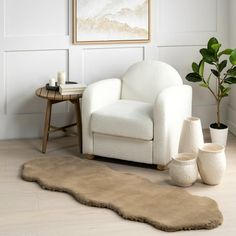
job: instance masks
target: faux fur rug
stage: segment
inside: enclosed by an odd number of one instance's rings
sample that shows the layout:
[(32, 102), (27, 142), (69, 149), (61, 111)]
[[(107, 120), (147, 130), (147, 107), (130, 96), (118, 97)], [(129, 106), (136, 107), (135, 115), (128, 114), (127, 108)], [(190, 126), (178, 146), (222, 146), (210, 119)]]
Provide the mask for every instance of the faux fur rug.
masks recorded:
[(125, 219), (147, 223), (161, 230), (168, 231), (211, 229), (216, 227), (222, 223), (223, 219), (221, 212), (219, 210), (216, 202), (210, 198), (195, 196), (180, 188), (168, 186), (164, 187), (156, 184), (144, 178), (131, 174), (124, 174), (91, 160), (84, 160), (74, 157), (44, 158), (30, 161), (24, 164), (22, 172), (22, 176), (24, 180), (37, 182), (44, 188), (50, 190), (66, 192), (72, 195), (78, 201), (86, 205), (111, 209), (116, 212)]

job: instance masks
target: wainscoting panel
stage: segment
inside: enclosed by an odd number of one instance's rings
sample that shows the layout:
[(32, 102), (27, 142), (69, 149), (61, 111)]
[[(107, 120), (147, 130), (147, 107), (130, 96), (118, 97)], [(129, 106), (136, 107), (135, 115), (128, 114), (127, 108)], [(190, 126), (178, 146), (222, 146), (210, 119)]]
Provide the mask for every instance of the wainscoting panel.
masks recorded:
[(228, 108), (228, 123), (230, 131), (235, 135), (236, 135), (236, 109), (234, 109), (231, 107), (231, 103)]
[(160, 31), (163, 32), (172, 32), (170, 33), (176, 32), (181, 33), (194, 32), (192, 33), (201, 32), (217, 32), (217, 0), (197, 0), (199, 1), (191, 0), (161, 0), (160, 5), (161, 9), (160, 16)]
[(5, 12), (6, 18), (5, 27), (6, 25), (5, 36), (8, 37), (22, 37), (31, 36), (54, 35), (68, 35), (69, 30), (68, 27), (69, 26), (68, 21), (69, 17), (68, 4), (68, 0), (42, 0), (38, 1), (26, 0), (5, 0)]
[[(230, 130), (235, 136), (236, 134), (236, 84), (234, 84), (233, 86), (232, 84), (232, 89), (230, 93), (229, 105), (228, 110), (228, 122)], [(236, 34), (235, 19), (236, 5), (236, 1), (234, 0), (229, 0), (229, 23), (230, 35), (229, 42), (230, 48), (236, 48)]]
[(3, 43), (4, 41), (4, 50), (7, 51), (22, 51), (49, 50), (68, 49), (70, 45), (70, 37), (68, 36), (29, 36), (25, 37), (5, 37)]
[[(68, 52), (65, 50), (59, 50), (57, 51), (32, 51), (10, 52), (6, 52), (6, 73), (7, 95), (7, 114), (29, 114), (33, 113), (44, 112), (45, 108), (46, 100), (39, 98), (35, 96), (35, 91), (36, 89), (45, 85), (51, 77), (56, 77), (56, 71), (68, 71)], [(65, 107), (63, 110), (65, 111)]]
[(0, 51), (0, 115), (5, 114), (5, 109), (6, 95), (5, 91), (6, 93), (5, 80), (5, 72), (4, 68), (5, 62), (5, 53)]
[(83, 48), (79, 47), (71, 47), (69, 50), (69, 80), (71, 81), (75, 81), (79, 83), (84, 83), (84, 68), (83, 63), (84, 65), (83, 54)]
[[(206, 106), (197, 105), (193, 106), (193, 116), (200, 117), (203, 128), (209, 128), (209, 125), (212, 123), (216, 122), (216, 109), (217, 111), (216, 105), (208, 105)], [(226, 99), (222, 102), (221, 107), (221, 122), (226, 123), (228, 114), (227, 113), (227, 109), (228, 99)]]
[(230, 102), (229, 100), (231, 108), (235, 110), (236, 112), (236, 84), (233, 84), (231, 87), (231, 92), (230, 90), (231, 95), (230, 98)]
[(4, 40), (5, 24), (4, 22), (5, 18), (4, 3), (3, 1), (0, 1), (0, 52), (4, 51), (5, 49), (4, 44)]
[[(0, 115), (0, 124), (1, 130), (0, 135), (0, 139), (17, 139), (24, 138), (41, 137), (43, 132), (44, 124), (44, 114), (42, 113), (36, 113), (32, 114), (18, 114), (8, 115), (6, 116)], [(73, 117), (70, 113), (66, 113), (61, 111), (61, 113), (54, 113), (52, 116), (52, 124), (59, 127), (60, 126), (65, 125), (71, 123), (71, 121), (74, 121)], [(56, 136), (60, 135), (59, 133), (55, 133), (50, 136)], [(36, 148), (40, 148), (42, 147), (38, 147)]]
[(85, 83), (89, 84), (96, 81), (103, 79), (112, 78), (120, 78), (128, 68), (131, 65), (135, 63), (144, 59), (144, 47), (114, 48), (116, 47), (112, 48), (84, 49), (83, 54), (84, 52), (84, 77)]
[(228, 43), (228, 18), (227, 20), (228, 12), (228, 3), (220, 0), (210, 0), (206, 1), (202, 0), (174, 0), (176, 1), (168, 0), (157, 0), (157, 15), (158, 15), (157, 19), (159, 28), (157, 30), (156, 34), (159, 36), (157, 42), (157, 46), (186, 46), (201, 45), (206, 43), (206, 40), (213, 36), (218, 37), (226, 43)]
[[(236, 84), (235, 84), (230, 87), (232, 87), (231, 89), (229, 101), (228, 114), (228, 121), (229, 127), (231, 132), (236, 135)], [(236, 46), (236, 41), (235, 44)]]
[[(177, 69), (181, 76), (185, 85), (186, 84), (193, 86), (193, 105), (207, 106), (210, 105), (215, 104), (214, 98), (213, 97), (207, 90), (202, 88), (197, 84), (189, 82), (185, 79), (185, 76), (192, 71), (191, 65), (193, 61), (197, 62), (197, 64), (200, 60), (200, 56), (199, 49), (204, 46), (188, 46), (184, 47), (161, 47), (159, 51), (160, 59), (161, 60), (166, 62), (170, 64), (175, 68)], [(214, 82), (214, 79), (212, 79), (212, 82)], [(207, 69), (206, 72), (207, 74)]]

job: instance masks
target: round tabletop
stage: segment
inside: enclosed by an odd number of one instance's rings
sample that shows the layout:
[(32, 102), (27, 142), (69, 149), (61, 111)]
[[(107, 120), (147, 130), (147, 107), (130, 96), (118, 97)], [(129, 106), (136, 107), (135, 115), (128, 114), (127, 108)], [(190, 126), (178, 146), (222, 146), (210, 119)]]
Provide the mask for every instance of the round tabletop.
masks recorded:
[(82, 97), (82, 94), (70, 95), (62, 95), (57, 91), (47, 90), (46, 87), (42, 87), (38, 89), (37, 89), (35, 93), (36, 93), (36, 95), (42, 98), (55, 101), (62, 101), (73, 100), (77, 100)]

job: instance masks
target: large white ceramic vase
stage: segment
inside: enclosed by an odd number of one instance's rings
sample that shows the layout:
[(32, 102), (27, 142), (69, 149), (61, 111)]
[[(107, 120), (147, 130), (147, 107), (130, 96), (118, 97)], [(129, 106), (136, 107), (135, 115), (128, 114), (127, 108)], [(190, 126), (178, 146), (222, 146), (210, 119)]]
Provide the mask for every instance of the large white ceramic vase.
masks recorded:
[(188, 153), (193, 153), (197, 154), (199, 149), (204, 143), (203, 135), (202, 130), (201, 122), (200, 118), (196, 117), (189, 117), (184, 120), (181, 133), (179, 145), (179, 153), (187, 152)]
[(203, 182), (209, 185), (216, 185), (220, 183), (221, 181), (226, 168), (226, 159), (224, 150), (224, 146), (214, 143), (206, 143), (199, 149), (199, 153), (197, 161), (198, 165), (199, 172)]

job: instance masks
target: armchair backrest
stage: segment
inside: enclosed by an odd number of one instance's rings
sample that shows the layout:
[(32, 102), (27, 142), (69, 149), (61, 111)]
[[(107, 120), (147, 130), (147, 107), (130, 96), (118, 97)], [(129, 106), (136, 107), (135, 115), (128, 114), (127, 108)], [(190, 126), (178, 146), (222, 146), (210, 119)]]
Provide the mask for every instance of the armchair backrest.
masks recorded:
[(127, 71), (123, 77), (121, 98), (124, 99), (136, 100), (145, 102), (150, 103), (154, 103), (157, 96), (162, 90), (168, 87), (179, 85), (183, 84), (182, 80), (178, 72), (171, 66), (163, 62), (157, 61), (151, 60), (153, 61), (145, 61), (139, 62), (131, 66)]

